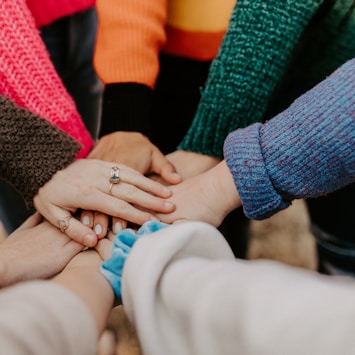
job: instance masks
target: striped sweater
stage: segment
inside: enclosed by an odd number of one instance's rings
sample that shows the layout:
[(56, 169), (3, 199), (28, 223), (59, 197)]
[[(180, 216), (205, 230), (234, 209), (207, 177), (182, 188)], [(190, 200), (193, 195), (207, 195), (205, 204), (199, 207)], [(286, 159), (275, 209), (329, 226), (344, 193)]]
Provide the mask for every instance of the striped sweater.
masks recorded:
[[(99, 26), (94, 60), (95, 68), (102, 81), (106, 84), (103, 101), (101, 136), (117, 130), (137, 130), (147, 134), (149, 130), (149, 115), (152, 103), (152, 95), (160, 69), (159, 55), (163, 53), (171, 57), (184, 58), (203, 63), (211, 61), (215, 56), (227, 28), (229, 19), (235, 0), (226, 0), (222, 2), (217, 0), (160, 0), (150, 1), (128, 0), (123, 1), (107, 0), (97, 0), (97, 6), (99, 21)], [(172, 67), (171, 71), (180, 71), (180, 68)]]

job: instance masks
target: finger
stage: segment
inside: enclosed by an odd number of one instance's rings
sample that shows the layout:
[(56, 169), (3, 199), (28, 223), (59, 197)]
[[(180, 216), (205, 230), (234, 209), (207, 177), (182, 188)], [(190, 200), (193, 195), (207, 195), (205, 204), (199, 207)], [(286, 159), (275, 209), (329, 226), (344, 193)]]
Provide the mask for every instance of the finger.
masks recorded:
[(92, 211), (87, 210), (83, 210), (81, 213), (80, 219), (83, 224), (91, 228), (92, 229), (94, 225), (94, 212)]
[(116, 235), (121, 232), (121, 231), (127, 227), (127, 221), (123, 220), (119, 218), (113, 217), (112, 220), (112, 232)]
[(175, 207), (173, 203), (165, 199), (160, 198), (152, 195), (151, 194), (141, 190), (133, 185), (122, 182), (121, 183), (113, 185), (111, 192), (112, 196), (116, 197), (120, 199), (147, 209), (150, 210), (165, 213), (169, 213), (173, 211)]
[(111, 231), (109, 231), (107, 235), (107, 239), (109, 239), (112, 243), (116, 237), (116, 234)]
[[(149, 220), (156, 219), (150, 212), (144, 211), (136, 207), (132, 204), (126, 201), (116, 197), (112, 195), (105, 194), (97, 190), (92, 193), (90, 197), (84, 195), (81, 202), (84, 209), (89, 209), (90, 204), (92, 204), (92, 200), (96, 201), (95, 205), (97, 210), (102, 212), (110, 216), (119, 218), (119, 219), (134, 223), (140, 225)], [(166, 213), (170, 208), (167, 209), (164, 205), (165, 201), (153, 196), (149, 197), (159, 200), (158, 205), (163, 206), (163, 208), (158, 209), (165, 211), (162, 213)], [(113, 192), (115, 189), (113, 187)]]
[(96, 251), (99, 253), (100, 257), (104, 260), (106, 260), (110, 258), (112, 254), (111, 250), (112, 244), (112, 240), (111, 240), (107, 238), (104, 238), (100, 240), (99, 241), (95, 247)]
[(94, 225), (93, 229), (98, 238), (101, 239), (105, 237), (107, 233), (108, 229), (109, 220), (109, 216), (103, 213), (99, 212), (95, 211), (97, 212), (94, 212), (94, 218), (93, 216), (94, 221), (93, 225)]
[(118, 164), (118, 174), (119, 178), (118, 183), (124, 182), (132, 185), (142, 190), (163, 198), (171, 196), (171, 190), (167, 187), (153, 180), (146, 177), (135, 170), (127, 167), (122, 168)]
[(54, 206), (51, 215), (60, 216), (57, 221), (51, 220), (49, 221), (55, 226), (56, 226), (64, 233), (73, 240), (85, 246), (90, 248), (95, 246), (97, 242), (97, 237), (93, 230), (89, 227), (84, 225), (70, 214), (69, 212), (62, 209)]
[(153, 154), (152, 163), (152, 172), (157, 174), (161, 176), (163, 180), (170, 184), (176, 184), (182, 182), (182, 178), (177, 172), (173, 164), (159, 151), (155, 151)]

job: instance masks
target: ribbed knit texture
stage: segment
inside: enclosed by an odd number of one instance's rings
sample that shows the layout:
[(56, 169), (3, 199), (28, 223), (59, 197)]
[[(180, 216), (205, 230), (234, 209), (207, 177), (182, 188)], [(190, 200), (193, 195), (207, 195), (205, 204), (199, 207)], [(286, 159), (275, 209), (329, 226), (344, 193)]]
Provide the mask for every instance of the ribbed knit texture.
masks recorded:
[(31, 12), (35, 20), (37, 27), (41, 27), (49, 24), (63, 17), (72, 15), (78, 12), (84, 11), (91, 7), (95, 5), (95, 0), (26, 0), (27, 5)]
[(245, 213), (249, 218), (258, 219), (263, 219), (290, 205), (291, 201), (296, 198), (307, 198), (321, 196), (347, 185), (355, 181), (355, 58), (344, 65), (327, 79), (295, 101), (289, 108), (265, 124), (257, 123), (229, 134), (224, 144), (224, 153), (227, 164), (231, 171), (241, 199)]
[(39, 115), (66, 132), (83, 146), (77, 157), (85, 157), (93, 146), (93, 141), (89, 133), (86, 129), (76, 108), (73, 100), (68, 93), (56, 72), (43, 43), (30, 13), (23, 0), (1, 0), (0, 6), (0, 94), (9, 97), (17, 104)]
[[(264, 119), (268, 108), (273, 114), (281, 112), (269, 105), (288, 105), (299, 95), (309, 89), (328, 75), (343, 63), (355, 56), (355, 11), (350, 0), (337, 0), (330, 12), (316, 23), (312, 22), (313, 17), (321, 7), (322, 0), (272, 0), (266, 1), (252, 0), (238, 0), (234, 9), (228, 30), (216, 59), (211, 66), (210, 74), (202, 94), (202, 98), (192, 125), (178, 148), (223, 158), (223, 142), (229, 132)], [(272, 102), (271, 98), (276, 88), (277, 94)]]
[(153, 91), (151, 88), (143, 84), (131, 83), (119, 83), (115, 84), (109, 84), (105, 86), (102, 109), (101, 120), (101, 125), (99, 135), (100, 137), (107, 134), (117, 131), (137, 131), (149, 137), (151, 136), (151, 110)]
[(94, 62), (96, 70), (103, 83), (107, 84), (114, 83), (131, 82), (143, 84), (153, 88), (159, 69), (158, 53), (160, 49), (165, 42), (166, 38), (164, 28), (166, 22), (167, 10), (167, 0), (143, 1), (134, 0), (117, 2), (116, 0), (97, 0), (96, 5), (98, 10), (99, 22), (96, 47), (94, 58)]
[(80, 145), (73, 139), (62, 131), (45, 120), (17, 106), (7, 98), (0, 96), (0, 178), (6, 180), (18, 190), (26, 200), (28, 207), (32, 207), (32, 199), (40, 187), (46, 183), (57, 171), (65, 167), (71, 163), (80, 149)]
[[(201, 63), (203, 70), (206, 62), (210, 62), (215, 56), (227, 27), (229, 18), (234, 1), (230, 0), (215, 0), (206, 2), (202, 0), (181, 0), (169, 1), (165, 0), (147, 1), (134, 0), (128, 1), (104, 0), (97, 0), (97, 6), (99, 18), (99, 25), (94, 62), (96, 70), (102, 80), (106, 84), (101, 119), (102, 125), (101, 134), (108, 133), (118, 130), (135, 130), (150, 136), (151, 124), (159, 121), (156, 116), (151, 116), (151, 107), (156, 105), (152, 101), (152, 95), (142, 88), (147, 87), (155, 91), (158, 77), (161, 72), (161, 63), (158, 56), (163, 53), (176, 59), (194, 60)], [(184, 66), (170, 67), (170, 71), (187, 80), (190, 74), (184, 71)], [(156, 128), (157, 124), (153, 125), (153, 136), (166, 134), (165, 127)], [(183, 135), (179, 134), (178, 139), (174, 140), (174, 150)], [(167, 115), (166, 122), (176, 121), (174, 117)], [(109, 86), (117, 84), (121, 85), (117, 90)], [(174, 92), (174, 82), (171, 82), (171, 91)], [(194, 116), (188, 116), (189, 121)], [(187, 92), (192, 88), (186, 87)], [(131, 85), (138, 84), (135, 88)], [(181, 105), (186, 104), (181, 100)]]

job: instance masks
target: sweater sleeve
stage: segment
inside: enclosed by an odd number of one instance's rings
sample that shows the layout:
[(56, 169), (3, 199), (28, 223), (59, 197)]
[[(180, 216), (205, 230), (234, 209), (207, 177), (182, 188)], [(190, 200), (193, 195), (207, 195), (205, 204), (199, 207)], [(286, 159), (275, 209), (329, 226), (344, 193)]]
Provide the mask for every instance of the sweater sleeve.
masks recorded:
[(17, 106), (7, 98), (0, 96), (0, 178), (6, 180), (18, 190), (25, 199), (28, 207), (32, 207), (32, 200), (39, 188), (43, 185), (59, 170), (64, 168), (74, 160), (80, 148), (79, 143), (58, 128), (36, 115), (28, 111)]
[(0, 333), (1, 351), (6, 354), (66, 355), (96, 355), (98, 336), (95, 322), (89, 311), (77, 297), (66, 289), (48, 281), (30, 281), (0, 290)]
[(150, 1), (130, 0), (121, 1), (109, 0), (98, 0), (96, 4), (99, 18), (99, 24), (94, 59), (94, 65), (99, 76), (105, 85), (102, 113), (102, 127), (100, 135), (110, 133), (116, 130), (137, 130), (147, 134), (149, 127), (150, 112), (152, 103), (152, 93), (159, 70), (159, 52), (166, 40), (165, 27), (167, 15), (167, 0)]
[(202, 91), (202, 97), (193, 121), (187, 133), (178, 148), (222, 158), (223, 154), (223, 143), (228, 133), (234, 130), (262, 120), (267, 107), (268, 100), (275, 87), (285, 70), (294, 48), (307, 25), (319, 7), (321, 0), (291, 1), (278, 0), (266, 1), (258, 1), (238, 0), (235, 6), (230, 20), (229, 27), (218, 54), (211, 66), (209, 75), (205, 87)]
[(141, 237), (134, 245), (123, 270), (123, 304), (127, 314), (136, 329), (141, 347), (146, 355), (160, 354), (179, 355), (183, 354), (206, 355), (222, 354), (227, 355), (239, 353), (253, 355), (261, 354), (284, 355), (346, 354), (354, 352), (353, 331), (355, 286), (353, 282), (335, 279), (297, 268), (293, 268), (273, 261), (248, 261), (235, 259), (226, 241), (217, 229), (200, 222), (186, 222), (173, 225), (150, 235)]
[(289, 108), (263, 125), (258, 123), (231, 133), (226, 139), (224, 149), (225, 158), (233, 177), (243, 204), (245, 214), (250, 218), (257, 219), (264, 219), (284, 208), (288, 207), (293, 199), (315, 197), (327, 194), (355, 181), (355, 94), (355, 58), (345, 64), (325, 80), (295, 101)]
[(48, 53), (36, 27), (34, 20), (24, 0), (1, 0), (0, 6), (0, 94), (8, 97), (21, 107), (25, 108), (37, 114), (63, 130), (80, 143), (82, 147), (78, 154), (79, 158), (87, 156), (93, 145), (93, 141), (80, 116), (73, 100), (65, 88), (52, 63)]

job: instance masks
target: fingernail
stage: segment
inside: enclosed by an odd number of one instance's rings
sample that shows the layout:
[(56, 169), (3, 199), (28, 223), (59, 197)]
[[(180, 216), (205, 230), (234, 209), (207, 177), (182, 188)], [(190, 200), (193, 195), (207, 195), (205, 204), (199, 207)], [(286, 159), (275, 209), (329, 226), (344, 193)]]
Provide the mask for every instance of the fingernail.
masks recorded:
[(152, 221), (160, 221), (157, 217), (153, 216), (149, 219)]
[(170, 208), (174, 206), (174, 204), (173, 203), (169, 201), (165, 201), (164, 203), (165, 207)]
[(114, 225), (114, 233), (117, 234), (123, 230), (122, 224), (120, 222), (116, 222)]
[(87, 234), (84, 238), (84, 244), (87, 246), (91, 246), (95, 243), (95, 239), (94, 238), (91, 234)]
[(180, 174), (176, 173), (173, 174), (176, 178), (181, 179), (182, 179), (182, 176)]
[(172, 192), (172, 190), (170, 188), (166, 187), (164, 187), (163, 190), (164, 193), (171, 194)]
[(102, 226), (100, 224), (96, 224), (94, 228), (94, 231), (96, 234), (97, 235), (101, 234), (103, 230)]
[(84, 216), (82, 220), (82, 223), (85, 225), (90, 225), (90, 218), (88, 216)]

